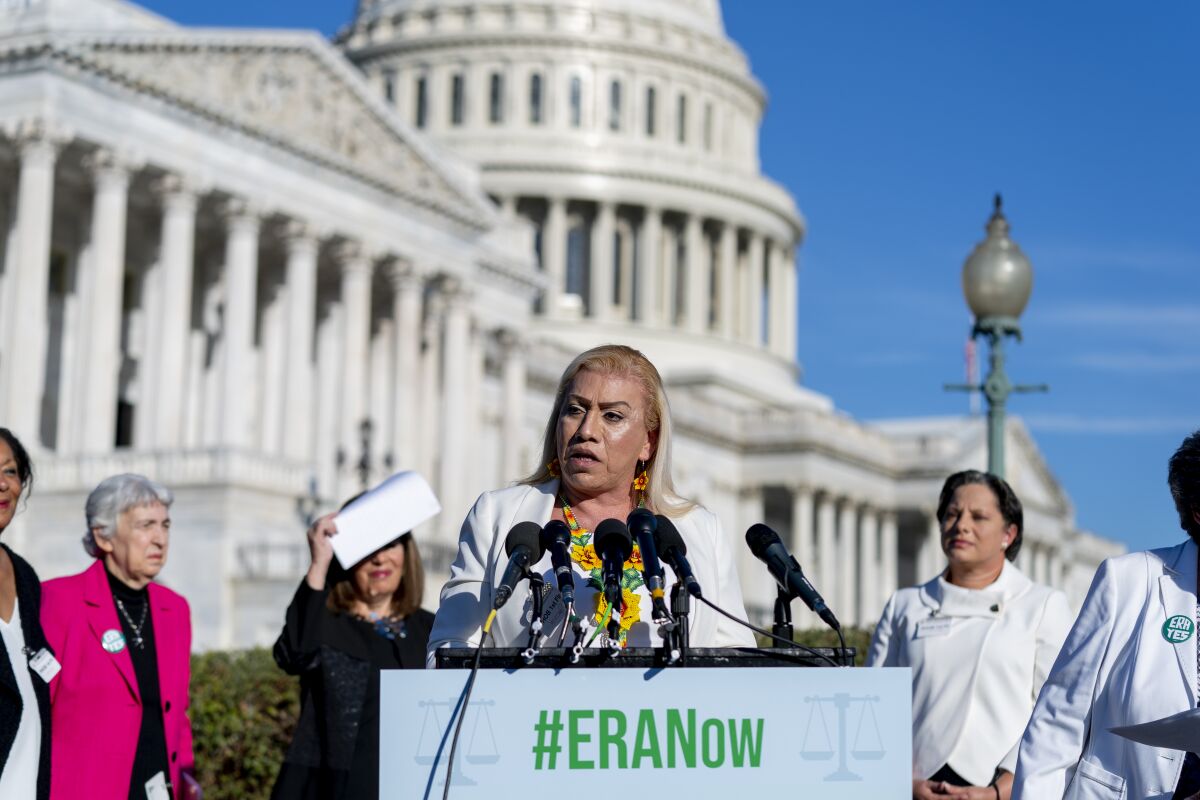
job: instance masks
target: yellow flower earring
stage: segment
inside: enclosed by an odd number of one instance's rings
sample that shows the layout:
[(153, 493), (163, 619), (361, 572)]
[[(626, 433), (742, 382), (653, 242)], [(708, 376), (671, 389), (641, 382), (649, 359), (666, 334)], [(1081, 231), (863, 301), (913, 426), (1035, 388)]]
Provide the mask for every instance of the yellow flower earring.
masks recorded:
[(638, 506), (641, 507), (645, 505), (645, 492), (649, 484), (649, 479), (646, 462), (639, 460), (635, 478), (632, 484), (632, 489), (638, 493)]
[(560, 473), (558, 458), (557, 458), (550, 461), (546, 466), (547, 471), (551, 477), (558, 477)]

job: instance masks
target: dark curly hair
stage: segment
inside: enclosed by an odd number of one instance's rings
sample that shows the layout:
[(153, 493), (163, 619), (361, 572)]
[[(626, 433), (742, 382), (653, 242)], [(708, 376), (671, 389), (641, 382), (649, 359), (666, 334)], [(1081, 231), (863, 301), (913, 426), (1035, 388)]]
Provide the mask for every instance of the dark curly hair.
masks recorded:
[(1015, 525), (1017, 529), (1016, 535), (1005, 551), (1005, 556), (1010, 562), (1015, 560), (1020, 550), (1023, 539), (1023, 508), (1019, 499), (1009, 484), (1003, 479), (992, 474), (973, 470), (967, 470), (953, 474), (947, 478), (941, 491), (936, 514), (940, 526), (947, 508), (956, 490), (965, 485), (976, 484), (987, 486), (996, 498), (1001, 515), (1007, 525)]
[(1196, 515), (1200, 510), (1200, 431), (1196, 431), (1184, 439), (1169, 461), (1168, 470), (1168, 485), (1180, 519), (1181, 528), (1186, 531), (1193, 541), (1200, 543), (1200, 523), (1196, 519)]
[(26, 450), (18, 439), (8, 428), (0, 427), (0, 437), (9, 447), (15, 460), (19, 479), (23, 493), (31, 489), (33, 481), (32, 463)]

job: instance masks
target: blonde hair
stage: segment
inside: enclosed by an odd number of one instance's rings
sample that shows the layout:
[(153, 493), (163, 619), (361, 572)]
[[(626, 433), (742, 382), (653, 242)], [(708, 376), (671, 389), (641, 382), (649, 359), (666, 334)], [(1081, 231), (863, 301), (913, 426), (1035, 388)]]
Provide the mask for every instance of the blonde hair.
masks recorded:
[(541, 465), (519, 483), (531, 485), (544, 483), (556, 477), (550, 470), (550, 464), (557, 459), (557, 427), (568, 388), (576, 376), (584, 369), (598, 374), (629, 376), (642, 387), (646, 403), (645, 424), (650, 433), (657, 433), (657, 441), (645, 466), (649, 476), (649, 484), (645, 492), (647, 505), (652, 511), (673, 517), (681, 516), (696, 506), (694, 502), (676, 494), (671, 476), (671, 419), (669, 406), (661, 378), (656, 368), (641, 352), (625, 345), (608, 344), (593, 348), (575, 357), (563, 373), (557, 389), (554, 403), (545, 429)]

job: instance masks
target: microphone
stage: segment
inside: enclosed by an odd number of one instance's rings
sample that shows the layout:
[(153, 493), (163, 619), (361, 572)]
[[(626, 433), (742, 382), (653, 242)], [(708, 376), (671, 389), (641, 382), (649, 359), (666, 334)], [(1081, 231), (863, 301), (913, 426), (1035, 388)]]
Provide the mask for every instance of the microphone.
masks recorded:
[(804, 575), (796, 559), (789, 553), (777, 533), (764, 524), (758, 523), (749, 528), (746, 533), (746, 541), (752, 553), (764, 563), (782, 590), (792, 598), (799, 596), (806, 605), (834, 630), (840, 630), (840, 624), (821, 596)]
[(702, 598), (701, 588), (694, 575), (686, 557), (687, 548), (681, 536), (669, 518), (662, 515), (656, 515), (657, 526), (653, 537), (659, 554), (672, 568), (678, 579), (682, 582), (689, 593), (696, 598)]
[(598, 523), (594, 533), (594, 546), (602, 562), (603, 585), (606, 599), (613, 608), (619, 609), (622, 600), (621, 583), (625, 562), (631, 555), (633, 546), (631, 534), (627, 526), (619, 520), (610, 518)]
[(644, 578), (652, 599), (653, 615), (654, 621), (660, 624), (671, 622), (671, 617), (664, 598), (665, 574), (658, 557), (654, 539), (654, 534), (658, 525), (656, 517), (648, 510), (640, 508), (635, 510), (628, 516), (628, 528), (636, 539), (640, 551)]
[(533, 522), (527, 521), (516, 524), (509, 532), (505, 542), (505, 550), (509, 560), (500, 583), (495, 592), (494, 609), (499, 609), (508, 601), (516, 586), (526, 575), (529, 566), (542, 558), (544, 551), (540, 541), (541, 527)]
[(540, 539), (542, 547), (550, 552), (553, 569), (564, 605), (571, 607), (574, 603), (574, 576), (571, 565), (571, 536), (569, 527), (561, 520), (552, 520), (541, 530)]

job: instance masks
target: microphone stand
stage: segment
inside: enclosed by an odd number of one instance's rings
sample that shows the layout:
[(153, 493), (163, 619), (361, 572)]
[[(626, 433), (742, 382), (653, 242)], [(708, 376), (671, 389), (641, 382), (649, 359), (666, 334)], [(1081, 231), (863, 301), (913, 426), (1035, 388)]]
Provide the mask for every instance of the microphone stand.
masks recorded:
[(687, 667), (687, 656), (689, 645), (689, 637), (688, 616), (690, 612), (690, 595), (682, 581), (677, 580), (673, 586), (671, 594), (671, 611), (675, 621), (674, 629), (667, 634), (673, 639), (672, 655), (678, 653), (677, 657), (672, 659), (672, 663), (677, 660), (680, 666)]
[(775, 636), (793, 643), (789, 645), (784, 645), (777, 639), (772, 639), (771, 648), (783, 648), (794, 647), (794, 632), (791, 611), (791, 597), (780, 588), (775, 601), (774, 612), (774, 621), (772, 632)]
[(526, 664), (532, 664), (539, 649), (538, 639), (543, 628), (543, 603), (544, 577), (538, 572), (529, 569), (527, 576), (530, 582), (530, 593), (532, 605), (531, 610), (530, 635), (528, 646), (521, 655)]

